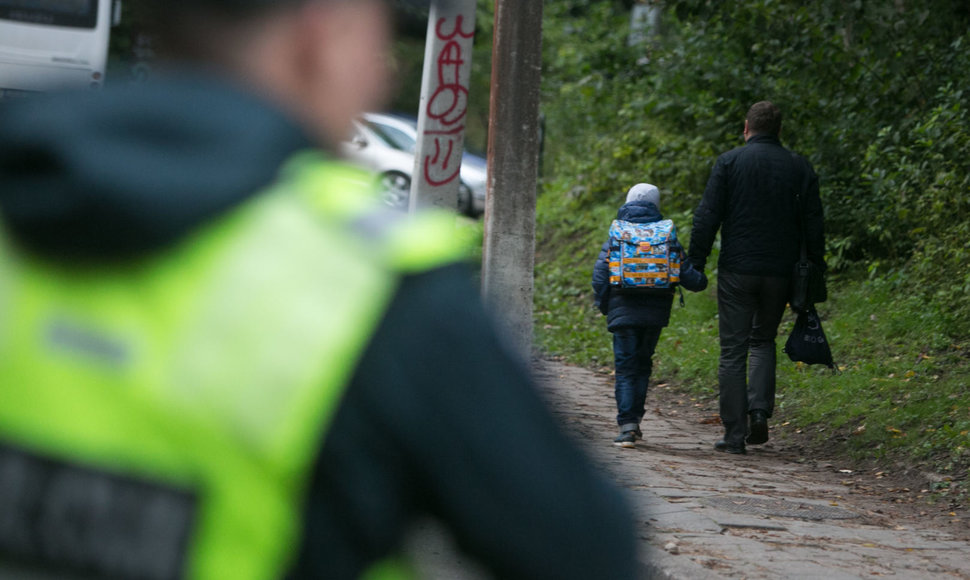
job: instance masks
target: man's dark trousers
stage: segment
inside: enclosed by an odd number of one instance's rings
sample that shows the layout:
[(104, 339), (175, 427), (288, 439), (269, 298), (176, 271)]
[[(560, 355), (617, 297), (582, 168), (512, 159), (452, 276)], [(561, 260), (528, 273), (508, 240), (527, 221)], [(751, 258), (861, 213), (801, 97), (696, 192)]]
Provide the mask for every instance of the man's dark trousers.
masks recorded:
[(789, 297), (789, 278), (738, 274), (722, 270), (718, 273), (718, 309), (721, 352), (718, 373), (720, 389), (720, 416), (725, 428), (725, 441), (730, 445), (743, 446), (748, 427), (748, 413), (753, 410), (763, 410), (769, 418), (773, 413), (776, 383), (776, 352), (775, 337)]
[(613, 332), (613, 344), (615, 364), (615, 396), (617, 407), (617, 422), (622, 432), (638, 430), (644, 411), (647, 390), (652, 371), (652, 358), (662, 330), (660, 326), (620, 328)]

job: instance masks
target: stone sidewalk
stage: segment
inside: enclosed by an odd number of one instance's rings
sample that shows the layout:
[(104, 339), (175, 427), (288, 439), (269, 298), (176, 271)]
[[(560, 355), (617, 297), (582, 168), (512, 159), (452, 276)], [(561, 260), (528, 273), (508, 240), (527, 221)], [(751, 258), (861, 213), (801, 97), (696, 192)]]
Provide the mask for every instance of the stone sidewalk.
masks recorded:
[(721, 433), (719, 425), (688, 419), (665, 408), (649, 395), (643, 424), (644, 440), (633, 450), (612, 446), (615, 428), (611, 378), (551, 361), (537, 361), (536, 378), (569, 432), (573, 432), (595, 461), (611, 472), (618, 483), (627, 490), (638, 514), (644, 578), (681, 579), (731, 578), (748, 579), (850, 579), (884, 577), (913, 579), (938, 578), (970, 578), (970, 534), (956, 535), (927, 523), (894, 517), (894, 503), (853, 497), (851, 487), (833, 477), (821, 477), (818, 468), (794, 461), (774, 441), (762, 446), (750, 446), (746, 457), (717, 453), (711, 446)]

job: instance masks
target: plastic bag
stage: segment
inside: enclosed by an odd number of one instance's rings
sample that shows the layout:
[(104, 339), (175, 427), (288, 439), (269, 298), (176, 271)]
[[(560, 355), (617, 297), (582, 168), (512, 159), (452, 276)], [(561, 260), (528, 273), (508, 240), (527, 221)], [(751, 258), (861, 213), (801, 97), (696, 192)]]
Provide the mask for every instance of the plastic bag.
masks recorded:
[(808, 364), (823, 364), (831, 368), (835, 368), (830, 346), (827, 340), (816, 309), (810, 305), (805, 311), (799, 312), (793, 329), (785, 344), (784, 351), (792, 361)]

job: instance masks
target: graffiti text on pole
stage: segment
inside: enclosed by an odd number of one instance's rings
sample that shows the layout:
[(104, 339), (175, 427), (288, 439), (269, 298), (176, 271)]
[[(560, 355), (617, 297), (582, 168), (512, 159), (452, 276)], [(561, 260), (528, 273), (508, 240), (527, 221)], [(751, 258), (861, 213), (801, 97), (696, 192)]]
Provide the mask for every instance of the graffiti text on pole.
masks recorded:
[(426, 111), (428, 118), (433, 120), (424, 134), (433, 136), (434, 142), (433, 152), (425, 155), (423, 166), (425, 181), (434, 186), (446, 185), (458, 177), (460, 169), (462, 150), (460, 145), (465, 127), (464, 121), (467, 110), (468, 88), (461, 83), (461, 68), (466, 62), (463, 48), (458, 39), (467, 40), (473, 38), (474, 30), (467, 32), (462, 29), (464, 18), (458, 14), (449, 33), (445, 33), (446, 18), (439, 19), (435, 28), (436, 37), (444, 43), (437, 57), (437, 88), (428, 100)]

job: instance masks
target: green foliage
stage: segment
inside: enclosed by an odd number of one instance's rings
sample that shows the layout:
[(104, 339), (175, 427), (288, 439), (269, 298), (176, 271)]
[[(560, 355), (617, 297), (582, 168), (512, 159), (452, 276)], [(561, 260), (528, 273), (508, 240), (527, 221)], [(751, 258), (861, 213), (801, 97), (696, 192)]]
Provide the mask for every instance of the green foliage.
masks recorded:
[(867, 150), (861, 167), (870, 191), (871, 219), (867, 229), (869, 234), (879, 240), (888, 256), (886, 267), (896, 270), (880, 273), (881, 262), (872, 262), (870, 269), (875, 275), (884, 277), (903, 292), (916, 292), (925, 303), (941, 305), (940, 325), (951, 334), (958, 335), (970, 328), (970, 306), (965, 299), (970, 289), (970, 203), (966, 194), (970, 189), (970, 177), (966, 170), (970, 149), (970, 117), (962, 92), (949, 84), (940, 89), (934, 101), (936, 106), (919, 117), (908, 131), (901, 132), (890, 126), (884, 127)]
[(547, 176), (568, 175), (577, 208), (605, 202), (612, 205), (631, 184), (642, 181), (658, 184), (664, 192), (676, 194), (673, 203), (682, 209), (693, 204), (703, 187), (713, 148), (701, 136), (681, 134), (662, 123), (654, 122), (651, 109), (656, 107), (656, 96), (652, 94), (643, 53), (627, 45), (629, 15), (619, 4), (607, 2), (547, 2), (544, 47), (543, 111), (548, 122), (544, 165)]
[(590, 283), (593, 265), (605, 237), (604, 222), (608, 224), (616, 210), (603, 206), (594, 209), (590, 215), (579, 214), (571, 210), (569, 200), (545, 196), (539, 199), (537, 226), (537, 256), (535, 272), (535, 326), (536, 344), (545, 351), (562, 355), (579, 364), (594, 367), (612, 366), (612, 353), (611, 340), (599, 311), (593, 306), (592, 289)]
[[(891, 133), (909, 133), (921, 115), (933, 109), (931, 98), (939, 87), (956, 78), (966, 78), (966, 50), (957, 39), (965, 32), (967, 19), (954, 2), (934, 2), (935, 6), (909, 10), (886, 3), (876, 6), (839, 2), (800, 3), (763, 1), (742, 3), (672, 2), (679, 17), (662, 46), (667, 48), (657, 60), (655, 87), (667, 102), (659, 102), (656, 110), (678, 128), (717, 141), (719, 132), (725, 137), (716, 148), (721, 151), (737, 144), (738, 126), (748, 105), (763, 98), (775, 101), (788, 113), (782, 135), (790, 146), (810, 157), (821, 175), (835, 268), (875, 259), (906, 260), (913, 250), (885, 244), (887, 236), (895, 238), (901, 229), (890, 230), (895, 220), (873, 230), (873, 214), (882, 210), (882, 199), (871, 190), (858, 165), (889, 122)], [(962, 19), (964, 26), (955, 25), (952, 16)]]
[[(970, 7), (961, 2), (937, 0), (910, 7), (908, 3), (869, 3), (826, 0), (809, 4), (773, 0), (721, 3), (698, 0), (667, 1), (663, 31), (646, 44), (628, 45), (629, 15), (619, 3), (574, 1), (546, 3), (544, 110), (547, 117), (546, 189), (558, 195), (571, 190), (573, 209), (584, 210), (603, 203), (611, 205), (630, 184), (644, 180), (658, 185), (677, 210), (695, 207), (716, 154), (741, 144), (740, 135), (744, 115), (749, 104), (766, 98), (779, 104), (786, 114), (782, 135), (787, 145), (809, 157), (820, 175), (827, 218), (828, 261), (833, 270), (869, 270), (876, 276), (889, 275), (920, 280), (918, 291), (928, 300), (956, 304), (968, 285), (966, 161), (970, 139), (965, 88), (970, 82)], [(970, 313), (961, 306), (947, 315), (947, 325), (954, 334), (970, 333)]]
[[(545, 3), (543, 111), (547, 119), (546, 172), (539, 202), (536, 286), (537, 346), (602, 371), (612, 369), (610, 343), (603, 318), (593, 309), (589, 275), (608, 222), (629, 185), (642, 180), (657, 184), (665, 194), (664, 208), (686, 234), (716, 154), (740, 145), (744, 113), (753, 102), (767, 99), (778, 103), (786, 114), (782, 137), (786, 145), (808, 157), (820, 175), (826, 220), (831, 301), (822, 307), (826, 330), (844, 374), (792, 364), (779, 350), (779, 415), (794, 428), (818, 437), (855, 456), (923, 461), (965, 482), (970, 464), (970, 300), (970, 232), (968, 159), (970, 155), (970, 92), (970, 5), (952, 0), (897, 2), (758, 0), (750, 2), (666, 1), (661, 31), (646, 44), (628, 45), (629, 15), (622, 3), (561, 0)], [(715, 289), (687, 297), (687, 309), (676, 308), (657, 350), (657, 379), (676, 382), (706, 397), (716, 397), (718, 344)], [(793, 317), (780, 330), (786, 336)]]
[[(815, 432), (820, 439), (840, 442), (846, 450), (860, 457), (905, 457), (910, 461), (923, 461), (942, 471), (965, 477), (970, 463), (970, 396), (965, 386), (970, 375), (966, 343), (954, 343), (936, 327), (938, 312), (927, 312), (926, 305), (917, 299), (897, 300), (894, 286), (878, 280), (858, 284), (841, 293), (823, 308), (826, 330), (844, 374), (838, 376), (785, 362), (780, 364), (779, 383), (783, 396), (779, 401), (779, 412), (792, 419), (797, 427)], [(888, 311), (884, 305), (893, 302), (895, 307)]]

